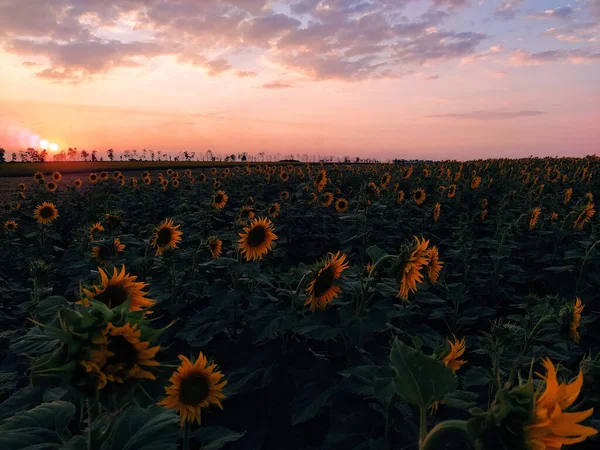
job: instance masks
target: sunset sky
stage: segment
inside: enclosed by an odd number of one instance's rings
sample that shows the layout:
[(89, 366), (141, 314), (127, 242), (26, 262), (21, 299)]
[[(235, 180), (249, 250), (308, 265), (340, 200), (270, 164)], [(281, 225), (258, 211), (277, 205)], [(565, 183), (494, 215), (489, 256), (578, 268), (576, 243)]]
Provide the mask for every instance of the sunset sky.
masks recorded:
[(581, 156), (598, 152), (600, 144), (600, 0), (358, 0), (0, 0), (0, 146), (9, 150), (38, 145), (43, 138), (64, 148), (97, 149), (102, 156), (109, 147), (116, 150), (149, 148), (176, 153), (181, 150), (222, 153), (243, 152), (401, 158), (459, 159), (555, 155)]

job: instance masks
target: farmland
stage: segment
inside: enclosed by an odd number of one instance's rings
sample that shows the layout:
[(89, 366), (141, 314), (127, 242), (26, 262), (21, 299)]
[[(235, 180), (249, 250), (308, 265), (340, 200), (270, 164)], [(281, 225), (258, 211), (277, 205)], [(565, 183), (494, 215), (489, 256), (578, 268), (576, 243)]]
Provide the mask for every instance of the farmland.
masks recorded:
[(599, 291), (600, 235), (595, 208), (600, 162), (594, 157), (364, 165), (259, 163), (195, 166), (171, 163), (161, 167), (114, 167), (84, 165), (86, 174), (63, 176), (82, 167), (28, 167), (27, 181), (7, 178), (0, 237), (0, 352), (0, 449), (318, 449), (559, 448), (598, 448), (600, 377)]

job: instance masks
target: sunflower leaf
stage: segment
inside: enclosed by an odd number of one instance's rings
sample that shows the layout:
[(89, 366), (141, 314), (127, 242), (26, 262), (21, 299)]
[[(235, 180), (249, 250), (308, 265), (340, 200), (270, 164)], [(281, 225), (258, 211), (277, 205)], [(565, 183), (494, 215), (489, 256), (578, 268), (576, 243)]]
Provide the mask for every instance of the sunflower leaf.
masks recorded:
[(210, 426), (206, 427), (203, 427), (195, 432), (192, 436), (202, 442), (202, 450), (218, 450), (230, 443), (238, 440), (245, 435), (245, 432), (239, 433), (233, 431), (227, 428), (218, 426)]

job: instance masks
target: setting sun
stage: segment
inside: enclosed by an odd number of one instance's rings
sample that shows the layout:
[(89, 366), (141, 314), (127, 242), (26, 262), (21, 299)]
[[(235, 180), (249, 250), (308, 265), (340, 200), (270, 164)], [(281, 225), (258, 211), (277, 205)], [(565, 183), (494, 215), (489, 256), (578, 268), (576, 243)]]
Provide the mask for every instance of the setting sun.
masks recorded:
[(44, 150), (45, 149), (47, 149), (49, 144), (48, 140), (42, 139), (44, 140), (40, 140), (39, 145), (40, 148)]
[(49, 149), (54, 152), (58, 151), (59, 149), (59, 145), (55, 143), (50, 143), (49, 145)]

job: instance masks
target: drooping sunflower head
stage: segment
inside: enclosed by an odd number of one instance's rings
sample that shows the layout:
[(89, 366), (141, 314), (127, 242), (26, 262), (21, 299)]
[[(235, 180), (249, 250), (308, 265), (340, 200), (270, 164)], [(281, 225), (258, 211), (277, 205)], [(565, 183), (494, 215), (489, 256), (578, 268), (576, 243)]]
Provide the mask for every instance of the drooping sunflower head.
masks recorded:
[(554, 225), (558, 219), (559, 215), (557, 212), (552, 212), (551, 214), (550, 221), (551, 225)]
[(122, 384), (132, 379), (148, 379), (155, 380), (156, 376), (148, 368), (159, 366), (158, 362), (154, 359), (161, 346), (150, 347), (150, 342), (142, 340), (141, 331), (136, 324), (126, 323), (121, 326), (115, 326), (110, 321), (98, 336), (94, 337), (86, 359), (82, 359), (80, 363), (88, 374), (96, 379), (98, 391), (102, 389), (110, 382)]
[(310, 204), (314, 204), (318, 199), (318, 197), (316, 193), (312, 192), (311, 193), (309, 197), (309, 202)]
[(439, 202), (435, 204), (433, 210), (433, 218), (436, 223), (439, 219), (441, 211), (441, 205)]
[(213, 196), (212, 201), (212, 206), (217, 209), (223, 209), (226, 205), (228, 198), (227, 194), (223, 191), (222, 190), (218, 190)]
[(212, 404), (222, 409), (221, 401), (225, 396), (222, 391), (227, 382), (223, 379), (224, 375), (218, 370), (216, 364), (209, 362), (201, 351), (195, 363), (182, 355), (178, 355), (181, 363), (169, 380), (171, 386), (165, 386), (166, 398), (157, 403), (163, 407), (175, 410), (181, 417), (181, 427), (187, 422), (201, 424), (201, 410), (208, 407)]
[(487, 198), (483, 198), (481, 201), (481, 206), (480, 204), (481, 209), (487, 209), (488, 205), (488, 201)]
[[(113, 171), (112, 178), (115, 180), (119, 179), (121, 174), (121, 172), (119, 171), (115, 171), (114, 173)], [(145, 174), (148, 172), (144, 172)]]
[(18, 224), (13, 220), (6, 220), (4, 224), (4, 228), (7, 232), (12, 233), (13, 233), (17, 230), (18, 226)]
[(156, 250), (156, 255), (161, 255), (166, 249), (176, 249), (181, 239), (182, 233), (179, 229), (180, 225), (175, 225), (172, 219), (167, 218), (157, 227), (155, 229), (151, 243)]
[(455, 183), (448, 188), (448, 190), (447, 194), (448, 198), (452, 198), (456, 195), (456, 191), (457, 187)]
[(403, 190), (399, 190), (397, 194), (396, 200), (396, 204), (400, 204), (404, 199), (405, 197), (405, 193)]
[(207, 247), (211, 257), (215, 259), (220, 257), (222, 253), (222, 247), (223, 241), (214, 236), (210, 236), (208, 240)]
[(380, 180), (380, 184), (384, 189), (390, 181), (391, 180), (391, 176), (389, 173), (385, 173), (381, 178)]
[(343, 198), (341, 198), (336, 201), (335, 208), (338, 213), (345, 213), (348, 209), (349, 204), (347, 200)]
[(397, 263), (393, 269), (394, 272), (398, 274), (400, 286), (398, 296), (404, 302), (408, 302), (409, 294), (417, 292), (417, 284), (423, 282), (424, 278), (423, 270), (428, 267), (430, 263), (431, 251), (428, 249), (429, 241), (415, 236), (413, 243), (404, 247), (399, 258)]
[(429, 278), (432, 283), (436, 283), (437, 282), (444, 263), (439, 259), (439, 252), (438, 247), (434, 246), (429, 249), (429, 261), (428, 274)]
[(109, 177), (109, 175), (107, 171), (102, 171), (100, 174), (100, 179), (104, 181), (105, 179), (106, 181)]
[(253, 207), (247, 205), (242, 207), (238, 214), (238, 218), (237, 219), (238, 223), (243, 224), (245, 224), (255, 216), (254, 210)]
[(48, 202), (44, 202), (37, 206), (34, 211), (34, 217), (38, 223), (43, 224), (47, 224), (52, 222), (59, 217), (58, 211), (56, 207), (53, 203)]
[(484, 221), (488, 213), (488, 212), (487, 208), (486, 210), (482, 210), (481, 213), (481, 220)]
[(89, 227), (89, 238), (90, 240), (94, 240), (94, 233), (101, 232), (105, 230), (101, 223), (99, 222), (98, 222)]
[(74, 185), (77, 189), (81, 188), (82, 184), (82, 180), (79, 178), (78, 178), (74, 180)]
[(589, 222), (595, 214), (594, 204), (590, 202), (585, 205), (578, 214), (573, 224), (573, 228), (578, 230), (582, 230), (584, 228), (585, 224)]
[(423, 188), (419, 188), (413, 191), (413, 199), (417, 205), (418, 205), (422, 204), (425, 200), (426, 198), (426, 194)]
[(460, 369), (460, 367), (466, 363), (466, 361), (458, 358), (463, 357), (466, 347), (466, 339), (463, 337), (460, 341), (454, 335), (452, 340), (447, 340), (447, 344), (446, 351), (444, 355), (440, 360), (455, 373)]
[(274, 203), (269, 207), (269, 211), (268, 212), (270, 217), (273, 218), (277, 217), (279, 213), (281, 208), (279, 204), (278, 203)]
[(58, 186), (55, 182), (51, 181), (46, 184), (46, 189), (50, 192), (54, 192), (57, 190)]
[(306, 289), (308, 297), (304, 305), (309, 307), (312, 312), (318, 309), (322, 310), (337, 297), (341, 291), (340, 287), (334, 284), (335, 280), (341, 277), (343, 271), (349, 267), (349, 263), (346, 260), (347, 256), (339, 251), (336, 254), (330, 253), (317, 266), (313, 268), (313, 278)]
[(321, 206), (325, 207), (329, 207), (333, 202), (333, 194), (330, 192), (326, 192), (320, 195), (320, 202)]
[(482, 181), (482, 178), (478, 176), (474, 176), (472, 179), (471, 184), (471, 189), (478, 189)]
[(98, 177), (96, 173), (91, 173), (90, 175), (89, 173), (88, 180), (93, 184), (94, 184), (98, 181)]
[(262, 259), (265, 254), (271, 250), (274, 241), (278, 239), (277, 235), (273, 232), (273, 224), (269, 219), (259, 217), (252, 220), (248, 226), (243, 229), (243, 232), (239, 233), (240, 238), (238, 242), (240, 250), (246, 260), (257, 260)]
[(45, 179), (43, 173), (39, 172), (36, 172), (33, 177), (36, 182), (38, 182)]
[(587, 199), (587, 201), (591, 203), (594, 200), (593, 195), (591, 192), (587, 192), (585, 195), (585, 196)]
[(314, 182), (314, 187), (320, 192), (324, 189), (328, 182), (327, 173), (325, 169), (321, 169), (317, 174), (317, 175)]
[(282, 201), (286, 201), (289, 200), (290, 196), (290, 195), (288, 191), (284, 191), (280, 193), (280, 198)]
[(98, 263), (102, 265), (110, 263), (119, 253), (123, 252), (125, 245), (121, 243), (119, 238), (114, 238), (112, 242), (108, 244), (101, 244), (92, 248), (92, 258)]
[(153, 300), (146, 298), (147, 293), (142, 290), (148, 285), (142, 282), (135, 281), (137, 277), (126, 273), (124, 264), (119, 272), (114, 266), (112, 276), (109, 278), (107, 273), (102, 268), (98, 268), (101, 278), (101, 282), (100, 286), (95, 285), (90, 289), (82, 288), (86, 297), (81, 302), (88, 307), (90, 304), (89, 300), (92, 299), (103, 303), (109, 308), (115, 308), (120, 306), (130, 299), (130, 311), (141, 311), (151, 306), (155, 303)]
[(190, 178), (192, 176), (192, 172), (191, 169), (186, 169), (184, 172), (184, 176)]
[(380, 195), (380, 188), (373, 182), (369, 182), (371, 183), (368, 183), (365, 189), (365, 193), (369, 200), (373, 200), (374, 199)]
[(54, 182), (60, 182), (62, 179), (62, 174), (59, 172), (57, 171), (52, 174), (52, 178)]
[(531, 230), (535, 227), (538, 222), (539, 218), (541, 214), (541, 208), (537, 207), (531, 211), (529, 218), (529, 229)]
[(560, 315), (562, 319), (563, 329), (570, 339), (579, 345), (580, 339), (580, 335), (579, 328), (581, 320), (581, 316), (584, 308), (584, 305), (579, 297), (576, 297), (575, 303), (566, 304), (560, 311)]

